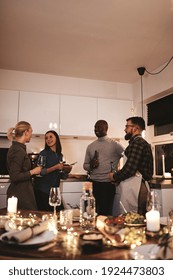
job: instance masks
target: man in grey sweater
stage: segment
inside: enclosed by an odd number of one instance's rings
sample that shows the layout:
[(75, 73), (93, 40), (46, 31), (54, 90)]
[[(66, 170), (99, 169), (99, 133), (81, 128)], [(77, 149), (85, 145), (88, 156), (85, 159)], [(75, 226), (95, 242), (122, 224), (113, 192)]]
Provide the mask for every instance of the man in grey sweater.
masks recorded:
[(114, 170), (114, 171), (118, 169), (118, 164), (120, 159), (123, 155), (124, 149), (120, 144), (107, 136), (108, 127), (108, 123), (104, 120), (98, 120), (95, 125), (94, 130), (96, 135), (98, 139), (87, 146), (83, 167), (90, 175), (91, 180), (93, 183), (93, 194), (96, 200), (96, 211), (98, 215), (112, 215), (112, 211), (115, 192), (115, 186), (110, 181), (108, 173)]

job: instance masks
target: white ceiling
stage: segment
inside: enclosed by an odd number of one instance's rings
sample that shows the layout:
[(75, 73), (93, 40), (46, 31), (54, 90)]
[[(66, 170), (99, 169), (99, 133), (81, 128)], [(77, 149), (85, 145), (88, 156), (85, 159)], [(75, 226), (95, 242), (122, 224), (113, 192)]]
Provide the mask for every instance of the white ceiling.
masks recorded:
[(151, 72), (167, 62), (173, 55), (173, 0), (0, 0), (0, 68), (14, 70), (57, 75), (103, 80), (118, 82), (126, 82), (131, 83), (136, 81), (139, 77), (137, 68), (143, 66)]

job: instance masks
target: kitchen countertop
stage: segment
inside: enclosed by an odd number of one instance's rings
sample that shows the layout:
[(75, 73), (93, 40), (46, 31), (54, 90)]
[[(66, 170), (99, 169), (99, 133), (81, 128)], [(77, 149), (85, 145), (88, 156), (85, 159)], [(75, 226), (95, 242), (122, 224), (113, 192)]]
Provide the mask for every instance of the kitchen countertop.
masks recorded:
[(67, 179), (63, 179), (60, 181), (65, 182), (84, 182), (89, 180), (88, 177), (88, 175), (84, 174), (69, 174)]
[(150, 187), (153, 188), (160, 188), (160, 189), (162, 188), (166, 189), (167, 188), (173, 188), (173, 177), (169, 178), (159, 177), (153, 177), (150, 181)]

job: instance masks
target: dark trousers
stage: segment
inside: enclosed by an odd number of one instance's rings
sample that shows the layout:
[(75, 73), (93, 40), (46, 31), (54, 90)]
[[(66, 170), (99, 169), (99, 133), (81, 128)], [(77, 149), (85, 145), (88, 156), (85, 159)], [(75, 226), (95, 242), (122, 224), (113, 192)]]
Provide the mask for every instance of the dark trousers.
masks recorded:
[(138, 198), (138, 213), (144, 215), (144, 217), (147, 211), (147, 203), (149, 192), (145, 184), (145, 181), (142, 180), (139, 193)]
[[(39, 190), (35, 188), (35, 194), (38, 210), (42, 211), (46, 211), (53, 212), (54, 208), (54, 207), (49, 205), (49, 194), (46, 193)], [(63, 209), (64, 209), (63, 203), (61, 201), (61, 205), (56, 207), (57, 211), (59, 211)]]
[(112, 183), (108, 182), (99, 182), (93, 181), (93, 194), (95, 198), (96, 202), (96, 213), (99, 215), (104, 215), (108, 216), (112, 215), (113, 204), (115, 192), (115, 187)]

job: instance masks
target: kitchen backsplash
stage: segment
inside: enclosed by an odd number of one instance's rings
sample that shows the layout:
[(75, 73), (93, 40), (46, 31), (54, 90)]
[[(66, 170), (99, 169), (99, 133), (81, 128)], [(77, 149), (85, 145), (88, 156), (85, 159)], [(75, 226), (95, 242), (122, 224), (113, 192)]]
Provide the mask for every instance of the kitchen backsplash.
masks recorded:
[[(62, 151), (64, 158), (65, 161), (70, 164), (74, 162), (78, 162), (73, 166), (71, 173), (80, 174), (86, 174), (86, 172), (83, 168), (83, 164), (86, 150), (87, 146), (96, 138), (84, 139), (68, 137), (70, 138), (64, 138), (62, 137), (61, 139)], [(43, 148), (44, 150), (44, 145), (45, 141), (44, 140), (44, 136), (38, 137), (33, 136), (31, 140), (27, 145), (27, 152), (30, 153), (39, 153)], [(0, 138), (0, 147), (4, 147), (5, 148), (10, 146), (11, 144), (12, 143), (5, 138)], [(123, 146), (127, 145), (127, 141), (123, 141), (122, 139), (121, 143)]]

